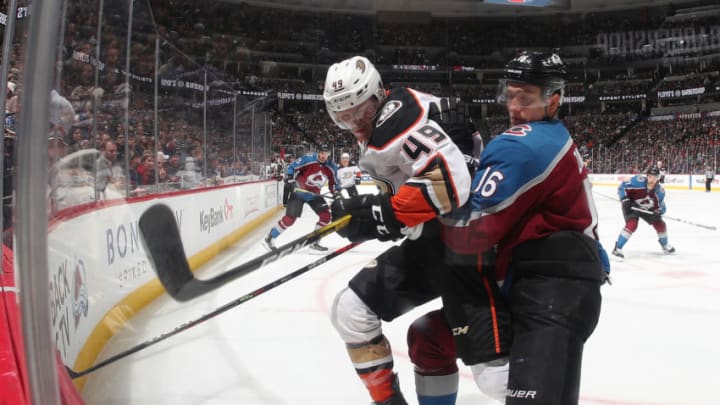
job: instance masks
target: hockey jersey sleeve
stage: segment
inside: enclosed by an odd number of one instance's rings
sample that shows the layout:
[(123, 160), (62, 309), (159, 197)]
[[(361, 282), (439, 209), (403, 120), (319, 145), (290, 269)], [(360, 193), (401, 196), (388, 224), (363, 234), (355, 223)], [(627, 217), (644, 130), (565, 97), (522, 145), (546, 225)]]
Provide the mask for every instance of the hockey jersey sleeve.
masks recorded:
[(657, 197), (659, 205), (659, 214), (664, 215), (666, 211), (665, 196), (665, 192), (664, 187), (663, 187), (658, 183), (655, 187), (655, 194)]
[[(481, 156), (481, 165), (473, 181), (471, 199), (474, 218), (470, 228), (474, 235), (472, 242), (475, 251), (484, 251), (508, 236), (508, 232), (522, 219), (529, 208), (534, 205), (539, 195), (531, 190), (541, 182), (541, 177), (545, 170), (545, 162), (533, 158), (537, 156), (524, 144), (517, 142), (511, 137), (498, 138)], [(514, 159), (507, 159), (510, 155)]]
[(392, 198), (391, 203), (398, 219), (408, 226), (413, 226), (427, 221), (440, 215), (446, 214), (461, 206), (468, 200), (471, 180), (463, 157), (458, 148), (448, 139), (444, 139), (441, 143), (437, 144), (428, 156), (423, 156), (409, 162), (410, 178), (403, 184)]
[[(471, 253), (484, 252), (496, 245), (502, 245), (504, 249), (510, 249), (523, 241), (542, 238), (558, 230), (575, 230), (585, 233), (593, 232), (596, 222), (589, 189), (585, 184), (586, 174), (582, 159), (568, 134), (564, 136), (552, 129), (532, 129), (536, 127), (562, 126), (561, 124), (540, 122), (533, 125), (516, 126), (491, 141), (481, 155), (481, 165), (473, 179), (471, 202), (472, 210), (468, 219), (456, 223), (452, 232), (447, 232), (443, 237), (450, 248), (459, 253)], [(533, 140), (524, 138), (534, 131)]]
[(628, 181), (622, 181), (618, 187), (618, 196), (621, 201), (626, 199), (627, 197), (626, 188), (628, 184)]
[(318, 161), (317, 159), (317, 155), (313, 153), (308, 154), (304, 155), (291, 163), (287, 169), (287, 174), (289, 178), (294, 178), (299, 170), (306, 166), (314, 163)]
[(430, 95), (407, 89), (394, 90), (381, 113), (370, 145), (371, 153), (382, 153), (387, 165), (393, 167), (402, 172), (407, 179), (395, 189), (391, 201), (396, 218), (405, 225), (411, 227), (425, 222), (440, 215), (448, 213), (461, 206), (468, 200), (471, 179), (462, 153), (438, 124), (427, 118), (427, 106), (437, 98)]
[(306, 155), (299, 158), (297, 159), (288, 165), (287, 170), (287, 177), (290, 178), (294, 178), (296, 174), (297, 169), (302, 166), (308, 163), (309, 157), (310, 155)]

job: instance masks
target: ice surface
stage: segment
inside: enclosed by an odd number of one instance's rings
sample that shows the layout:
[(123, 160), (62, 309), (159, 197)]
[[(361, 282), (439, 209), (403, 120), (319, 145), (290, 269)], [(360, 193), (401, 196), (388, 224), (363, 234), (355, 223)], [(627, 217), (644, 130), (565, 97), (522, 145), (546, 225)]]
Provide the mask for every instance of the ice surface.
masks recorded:
[[(334, 296), (363, 265), (390, 245), (369, 241), (302, 276), (176, 336), (93, 373), (85, 386), (84, 397), (88, 404), (232, 404), (255, 405), (303, 404), (322, 405), (366, 405), (371, 402), (349, 361), (343, 345), (329, 321), (328, 312)], [(612, 263), (612, 285), (603, 286), (603, 306), (600, 323), (585, 347), (581, 395), (581, 404), (622, 405), (683, 405), (720, 404), (719, 376), (720, 352), (720, 232), (668, 220), (669, 239), (678, 251), (672, 255), (663, 255), (653, 229), (643, 222), (624, 248), (625, 261)], [(307, 248), (191, 302), (180, 304), (164, 295), (136, 316), (109, 343), (100, 360), (167, 332), (320, 257)], [(667, 190), (668, 215), (698, 223), (720, 226), (720, 193)], [(441, 306), (437, 299), (382, 327), (391, 341), (402, 388), (409, 403), (416, 403), (412, 367), (408, 359), (405, 335), (408, 326), (417, 316)], [(595, 187), (594, 192), (599, 214), (601, 240), (609, 253), (624, 223), (613, 187)], [(236, 265), (264, 252), (260, 242), (273, 223), (267, 225), (208, 263), (197, 276), (206, 277)], [(459, 405), (493, 404), (475, 386), (468, 368), (461, 365)], [(307, 207), (303, 215), (277, 242), (284, 243), (311, 231), (317, 218)], [(334, 234), (322, 242), (333, 250), (348, 242)]]

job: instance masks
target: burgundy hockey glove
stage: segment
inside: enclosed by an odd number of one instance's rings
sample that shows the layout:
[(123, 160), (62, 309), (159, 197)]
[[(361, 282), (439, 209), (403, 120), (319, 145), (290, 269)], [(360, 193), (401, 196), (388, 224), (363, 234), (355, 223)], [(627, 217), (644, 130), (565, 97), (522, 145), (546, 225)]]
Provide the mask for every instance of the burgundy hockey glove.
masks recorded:
[(389, 195), (385, 194), (374, 195), (370, 194), (362, 194), (351, 198), (340, 198), (334, 201), (331, 208), (333, 221), (349, 214), (352, 218), (347, 226), (338, 231), (340, 235), (354, 242), (376, 239), (384, 241), (397, 239), (403, 237), (400, 230), (403, 226), (396, 218), (391, 206)]

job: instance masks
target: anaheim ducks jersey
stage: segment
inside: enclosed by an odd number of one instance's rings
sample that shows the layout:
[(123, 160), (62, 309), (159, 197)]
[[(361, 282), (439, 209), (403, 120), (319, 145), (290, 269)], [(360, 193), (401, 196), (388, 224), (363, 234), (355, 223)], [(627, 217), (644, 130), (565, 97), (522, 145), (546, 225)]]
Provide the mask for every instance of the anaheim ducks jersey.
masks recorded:
[(440, 98), (407, 88), (397, 88), (390, 91), (376, 121), (369, 141), (360, 143), (360, 153), (359, 166), (370, 174), (382, 191), (392, 195), (391, 202), (397, 219), (408, 227), (418, 225), (461, 206), (468, 200), (471, 180), (463, 155), (450, 138), (436, 122), (427, 118), (431, 102), (440, 105)]
[(340, 187), (341, 188), (348, 188), (356, 185), (356, 180), (360, 175), (360, 170), (357, 166), (353, 165), (354, 166), (341, 167), (337, 169), (337, 175)]

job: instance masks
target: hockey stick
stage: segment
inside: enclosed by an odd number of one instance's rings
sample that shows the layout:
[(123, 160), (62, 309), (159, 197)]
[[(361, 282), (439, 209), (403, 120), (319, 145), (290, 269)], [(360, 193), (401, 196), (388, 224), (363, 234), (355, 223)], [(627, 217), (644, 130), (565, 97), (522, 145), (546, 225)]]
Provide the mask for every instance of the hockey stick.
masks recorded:
[[(671, 220), (699, 227), (710, 230), (717, 230), (716, 226), (701, 224), (689, 221), (684, 219), (678, 218), (662, 215), (662, 218)], [(654, 214), (654, 212), (640, 208), (636, 207), (631, 207), (631, 209), (636, 211), (647, 214)]]
[(160, 281), (170, 296), (179, 301), (187, 301), (216, 289), (230, 281), (256, 270), (265, 265), (315, 242), (328, 235), (344, 227), (349, 223), (351, 216), (347, 215), (327, 225), (258, 257), (224, 272), (209, 279), (203, 280), (195, 278), (186, 259), (179, 230), (172, 210), (164, 204), (156, 204), (147, 209), (140, 217), (139, 226), (142, 237), (142, 241)]
[(353, 248), (363, 242), (353, 242), (336, 250), (321, 258), (265, 285), (218, 308), (194, 320), (186, 322), (178, 326), (169, 332), (160, 335), (137, 345), (127, 350), (117, 354), (85, 370), (79, 371), (75, 371), (66, 366), (66, 369), (72, 379), (79, 378), (150, 346), (151, 346), (227, 311), (264, 293), (286, 282), (303, 274), (312, 269), (321, 265), (339, 255)]

